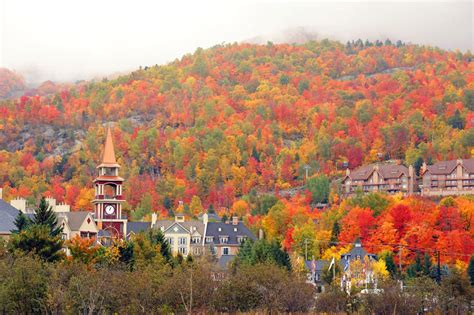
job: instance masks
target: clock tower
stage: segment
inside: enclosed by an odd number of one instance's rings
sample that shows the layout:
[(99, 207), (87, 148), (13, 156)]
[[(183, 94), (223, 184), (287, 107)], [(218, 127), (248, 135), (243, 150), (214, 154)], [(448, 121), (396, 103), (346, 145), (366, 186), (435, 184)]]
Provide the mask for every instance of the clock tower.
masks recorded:
[(95, 220), (99, 229), (104, 231), (103, 235), (113, 238), (122, 238), (126, 235), (127, 221), (126, 215), (122, 214), (122, 203), (125, 201), (123, 197), (122, 187), (124, 179), (118, 176), (120, 166), (116, 161), (112, 136), (110, 128), (107, 131), (106, 140), (101, 163), (97, 166), (98, 174), (94, 180), (95, 192), (95, 197), (93, 201)]

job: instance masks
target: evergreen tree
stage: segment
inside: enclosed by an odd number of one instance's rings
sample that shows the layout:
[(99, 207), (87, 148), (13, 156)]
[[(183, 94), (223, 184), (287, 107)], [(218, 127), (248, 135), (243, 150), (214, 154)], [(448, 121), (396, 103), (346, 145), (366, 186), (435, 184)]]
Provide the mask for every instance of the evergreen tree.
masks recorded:
[(16, 230), (12, 230), (12, 233), (18, 233), (22, 231), (28, 227), (30, 223), (30, 221), (21, 210), (19, 212), (16, 218), (15, 219), (14, 223), (16, 227)]
[(431, 258), (428, 253), (425, 253), (424, 257), (423, 266), (423, 274), (427, 276), (429, 276), (431, 274), (431, 270), (432, 266)]
[(208, 211), (206, 211), (210, 214), (214, 214), (215, 212), (215, 210), (213, 204), (210, 204), (208, 208)]
[(129, 266), (131, 271), (132, 269), (133, 271), (134, 263), (134, 246), (133, 242), (129, 241), (127, 241), (123, 243), (118, 247), (119, 253), (119, 261)]
[(415, 258), (415, 262), (408, 266), (407, 270), (407, 274), (410, 278), (419, 277), (423, 272), (423, 267), (421, 261), (420, 255), (418, 253)]
[(338, 241), (338, 239), (340, 232), (340, 227), (338, 222), (336, 220), (333, 225), (332, 231), (331, 234), (330, 242), (330, 246), (334, 246), (337, 245)]
[(467, 273), (472, 287), (473, 285), (474, 287), (474, 255), (472, 256), (471, 256), (469, 264), (467, 269)]
[(461, 116), (459, 109), (457, 109), (453, 115), (454, 116), (449, 117), (447, 121), (448, 124), (457, 129), (464, 129), (465, 122), (463, 118)]
[(397, 268), (394, 261), (393, 255), (392, 253), (389, 253), (385, 256), (385, 260), (386, 268), (392, 278), (395, 278), (397, 274)]
[(26, 253), (34, 253), (43, 260), (51, 262), (61, 259), (64, 255), (62, 250), (63, 242), (60, 235), (52, 236), (49, 227), (46, 225), (40, 225), (34, 224), (17, 234), (13, 235), (9, 244), (9, 248), (13, 253), (16, 249)]
[(422, 166), (424, 161), (422, 157), (418, 157), (413, 166), (416, 174), (418, 177), (420, 174), (420, 170)]
[(330, 188), (330, 182), (328, 178), (324, 175), (319, 176), (308, 179), (307, 183), (306, 184), (306, 189), (307, 189), (311, 192), (312, 196), (312, 202), (315, 203), (327, 203), (328, 201), (329, 194)]
[(35, 211), (34, 218), (33, 216), (32, 224), (37, 225), (43, 225), (47, 227), (51, 236), (56, 236), (62, 233), (63, 228), (60, 225), (59, 227), (56, 215), (52, 209), (48, 204), (44, 198), (42, 198), (38, 207)]
[(278, 266), (291, 270), (291, 265), (290, 258), (288, 254), (285, 250), (282, 250), (280, 245), (278, 241), (272, 241), (271, 243), (265, 240), (256, 240), (258, 241), (247, 240), (242, 246), (237, 255), (235, 263), (238, 264), (242, 264), (253, 265), (261, 263), (272, 263)]
[(150, 241), (153, 245), (159, 245), (160, 249), (160, 253), (167, 262), (171, 262), (173, 258), (172, 255), (170, 246), (166, 240), (162, 232), (161, 231), (149, 230), (148, 234), (147, 235)]

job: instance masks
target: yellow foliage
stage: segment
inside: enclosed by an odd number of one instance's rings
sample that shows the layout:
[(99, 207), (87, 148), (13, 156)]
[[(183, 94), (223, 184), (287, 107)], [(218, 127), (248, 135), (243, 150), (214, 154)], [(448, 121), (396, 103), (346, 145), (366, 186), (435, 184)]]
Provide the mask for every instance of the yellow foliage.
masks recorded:
[(379, 260), (372, 263), (372, 266), (371, 266), (375, 276), (376, 277), (379, 279), (386, 279), (389, 277), (389, 273), (387, 270), (385, 261), (383, 259), (379, 259)]

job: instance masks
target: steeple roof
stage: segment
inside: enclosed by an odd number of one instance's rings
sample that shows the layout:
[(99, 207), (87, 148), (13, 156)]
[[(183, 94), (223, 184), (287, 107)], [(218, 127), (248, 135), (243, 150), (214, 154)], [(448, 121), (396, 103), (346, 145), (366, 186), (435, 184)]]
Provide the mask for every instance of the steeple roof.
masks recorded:
[(107, 132), (106, 140), (101, 163), (98, 167), (120, 167), (117, 163), (116, 161), (113, 142), (112, 136), (110, 127), (109, 129), (108, 127)]

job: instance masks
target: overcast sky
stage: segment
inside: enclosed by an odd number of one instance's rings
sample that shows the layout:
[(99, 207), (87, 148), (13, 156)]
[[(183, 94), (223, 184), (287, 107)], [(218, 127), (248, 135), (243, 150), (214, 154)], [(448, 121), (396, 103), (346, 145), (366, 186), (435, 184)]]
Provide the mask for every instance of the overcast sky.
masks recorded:
[(404, 1), (392, 2), (370, 1), (348, 1), (344, 2), (324, 1), (301, 1), (223, 0), (219, 1), (199, 0), (192, 1), (92, 0), (29, 0), (0, 0), (0, 67), (6, 67), (23, 73), (30, 83), (50, 79), (57, 81), (86, 79), (135, 69), (140, 66), (162, 64), (192, 52), (198, 47), (206, 48), (220, 43), (238, 42), (256, 39), (286, 41), (298, 32), (314, 34), (321, 38), (327, 37), (344, 41), (357, 38), (402, 40), (408, 42), (432, 45), (447, 49), (473, 50), (473, 1)]

